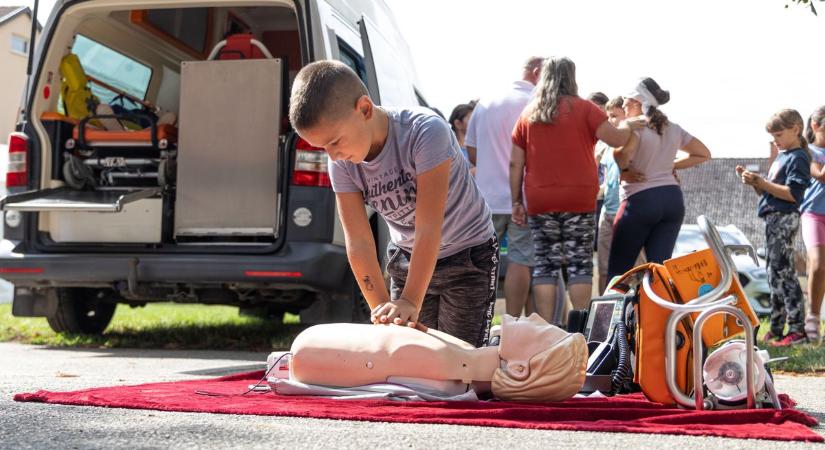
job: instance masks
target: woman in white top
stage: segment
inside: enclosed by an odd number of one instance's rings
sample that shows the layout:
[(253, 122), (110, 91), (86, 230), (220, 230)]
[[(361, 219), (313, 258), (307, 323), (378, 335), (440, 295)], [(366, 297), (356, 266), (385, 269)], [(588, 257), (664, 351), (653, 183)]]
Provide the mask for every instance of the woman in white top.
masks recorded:
[(632, 170), (643, 174), (643, 181), (632, 183), (623, 181), (620, 190), (621, 203), (614, 224), (614, 232), (608, 265), (608, 277), (620, 275), (631, 269), (640, 251), (644, 249), (649, 262), (661, 263), (670, 258), (685, 214), (684, 201), (674, 170), (689, 168), (710, 159), (710, 152), (706, 146), (675, 123), (671, 122), (658, 107), (668, 102), (670, 97), (669, 92), (664, 90), (651, 78), (643, 78), (625, 99), (623, 107), (628, 118), (644, 114), (648, 119), (648, 126), (634, 132), (628, 144), (614, 151), (615, 160), (622, 171)]

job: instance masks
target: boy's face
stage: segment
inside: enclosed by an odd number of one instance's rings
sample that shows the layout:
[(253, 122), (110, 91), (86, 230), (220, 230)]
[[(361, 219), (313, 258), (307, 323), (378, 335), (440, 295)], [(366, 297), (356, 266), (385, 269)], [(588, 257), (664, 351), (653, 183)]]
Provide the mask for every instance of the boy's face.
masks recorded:
[(623, 109), (619, 107), (608, 109), (607, 113), (608, 121), (616, 128), (625, 118), (625, 113)]
[(373, 105), (365, 95), (360, 99), (352, 110), (338, 119), (323, 119), (314, 127), (307, 129), (299, 130), (299, 135), (313, 146), (323, 148), (333, 161), (346, 160), (356, 163), (362, 163), (369, 153), (372, 137), (369, 121), (373, 113)]

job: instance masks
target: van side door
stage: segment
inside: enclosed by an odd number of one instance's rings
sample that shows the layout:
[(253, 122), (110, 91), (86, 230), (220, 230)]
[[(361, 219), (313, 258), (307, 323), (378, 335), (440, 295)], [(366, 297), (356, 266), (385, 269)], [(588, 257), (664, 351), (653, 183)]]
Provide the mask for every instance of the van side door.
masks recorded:
[(408, 75), (414, 71), (409, 62), (399, 56), (407, 53), (398, 50), (396, 43), (382, 32), (379, 26), (366, 16), (362, 16), (359, 22), (360, 30), (365, 55), (365, 64), (370, 85), (377, 87), (377, 92), (371, 92), (374, 101), (380, 105), (405, 107), (418, 106), (419, 102), (415, 92), (413, 79)]

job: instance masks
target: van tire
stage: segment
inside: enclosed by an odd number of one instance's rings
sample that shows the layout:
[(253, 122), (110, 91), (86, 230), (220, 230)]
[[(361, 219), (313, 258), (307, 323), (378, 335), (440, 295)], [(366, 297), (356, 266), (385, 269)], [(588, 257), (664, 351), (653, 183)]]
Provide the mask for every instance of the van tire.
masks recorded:
[(77, 288), (57, 288), (58, 305), (53, 315), (47, 317), (48, 324), (55, 332), (62, 333), (91, 334), (101, 334), (109, 324), (114, 314), (117, 304), (109, 301), (104, 298), (95, 298), (88, 294), (96, 292)]

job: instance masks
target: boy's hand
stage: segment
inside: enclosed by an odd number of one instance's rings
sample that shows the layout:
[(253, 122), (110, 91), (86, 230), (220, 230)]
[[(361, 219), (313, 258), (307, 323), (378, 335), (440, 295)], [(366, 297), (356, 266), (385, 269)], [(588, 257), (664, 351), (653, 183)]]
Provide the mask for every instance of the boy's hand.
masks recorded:
[(419, 312), (419, 308), (409, 301), (402, 298), (379, 304), (372, 312), (371, 317), (373, 324), (393, 324), (407, 326), (421, 329), (417, 322)]

